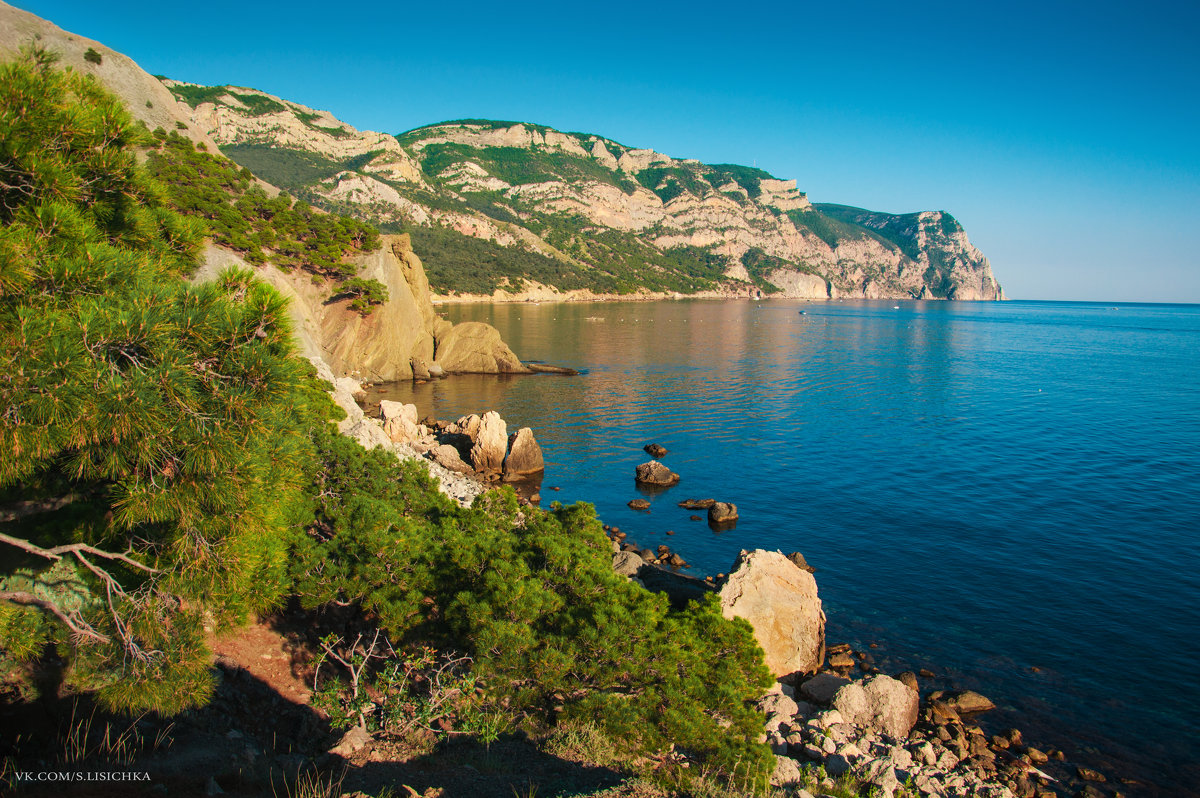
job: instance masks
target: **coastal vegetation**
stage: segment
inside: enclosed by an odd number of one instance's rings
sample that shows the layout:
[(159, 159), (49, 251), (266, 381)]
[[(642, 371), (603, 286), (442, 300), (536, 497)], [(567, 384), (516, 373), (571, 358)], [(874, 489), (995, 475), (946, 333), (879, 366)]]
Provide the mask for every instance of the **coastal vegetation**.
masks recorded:
[[(256, 190), (249, 175), (165, 131), (148, 134), (94, 80), (56, 68), (54, 55), (32, 47), (20, 61), (0, 66), (0, 401), (0, 668), (6, 693), (26, 702), (68, 694), (93, 696), (107, 712), (174, 714), (206, 704), (217, 685), (205, 637), (291, 603), (315, 619), (343, 619), (313, 642), (317, 704), (335, 726), (358, 726), (382, 738), (415, 730), (492, 741), (509, 731), (539, 734), (587, 720), (608, 740), (621, 740), (623, 766), (643, 770), (665, 784), (686, 784), (695, 774), (763, 790), (774, 759), (757, 737), (764, 719), (751, 703), (771, 681), (748, 623), (725, 619), (712, 600), (677, 609), (612, 571), (611, 549), (590, 506), (520, 507), (511, 489), (489, 492), (469, 508), (447, 500), (421, 468), (336, 434), (338, 411), (293, 347), (285, 300), (250, 272), (231, 270), (202, 285), (187, 282), (205, 236), (281, 265), (336, 278), (368, 304), (377, 292), (342, 269), (334, 248), (366, 249), (374, 230)], [(138, 164), (138, 150), (149, 152), (149, 169)]]

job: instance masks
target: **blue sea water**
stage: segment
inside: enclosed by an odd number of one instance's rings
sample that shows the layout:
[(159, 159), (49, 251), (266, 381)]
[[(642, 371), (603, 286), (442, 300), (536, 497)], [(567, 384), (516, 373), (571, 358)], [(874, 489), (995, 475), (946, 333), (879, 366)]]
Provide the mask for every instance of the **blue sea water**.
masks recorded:
[[(581, 368), (580, 377), (460, 377), (414, 386), (383, 386), (376, 394), (417, 402), (420, 412), (446, 418), (495, 408), (513, 427), (532, 426), (547, 458), (542, 501), (592, 501), (602, 519), (646, 547), (667, 543), (702, 574), (725, 571), (742, 547), (801, 551), (814, 566), (832, 640), (875, 644), (884, 670), (929, 667), (945, 684), (976, 688), (1001, 705), (991, 723), (1018, 726), (1031, 738), (1083, 762), (1115, 762), (1169, 794), (1192, 794), (1200, 780), (1200, 740), (1193, 718), (1200, 692), (1200, 306), (1017, 302), (759, 302), (678, 301), (649, 303), (472, 305), (446, 307), (451, 319), (492, 322), (522, 358)], [(649, 459), (640, 448), (653, 440), (671, 450), (663, 462), (683, 477), (679, 486), (652, 496), (650, 513), (631, 511), (634, 466)], [(742, 515), (735, 529), (716, 533), (675, 505), (683, 498), (711, 498), (735, 502)]]

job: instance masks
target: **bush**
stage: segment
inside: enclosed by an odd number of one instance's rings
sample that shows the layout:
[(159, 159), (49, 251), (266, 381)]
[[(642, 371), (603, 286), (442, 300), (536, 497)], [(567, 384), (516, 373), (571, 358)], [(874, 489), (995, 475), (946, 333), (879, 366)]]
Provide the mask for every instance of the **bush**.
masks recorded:
[(309, 608), (332, 602), (356, 605), (398, 645), (417, 640), (464, 652), (491, 702), (543, 723), (592, 721), (609, 737), (622, 740), (634, 753), (661, 757), (674, 745), (698, 764), (759, 779), (773, 763), (766, 748), (754, 742), (763, 720), (749, 704), (771, 682), (748, 624), (723, 618), (715, 601), (693, 604), (682, 611), (671, 611), (664, 596), (652, 594), (612, 571), (610, 547), (589, 505), (520, 510), (512, 490), (489, 492), (470, 509), (459, 508), (438, 492), (418, 465), (398, 462), (379, 450), (368, 452), (332, 434), (319, 443), (320, 458), (314, 465), (315, 524), (292, 558), (297, 592)]
[(102, 64), (102, 57), (100, 53), (93, 48), (89, 47), (84, 53), (83, 57), (85, 61), (98, 65)]

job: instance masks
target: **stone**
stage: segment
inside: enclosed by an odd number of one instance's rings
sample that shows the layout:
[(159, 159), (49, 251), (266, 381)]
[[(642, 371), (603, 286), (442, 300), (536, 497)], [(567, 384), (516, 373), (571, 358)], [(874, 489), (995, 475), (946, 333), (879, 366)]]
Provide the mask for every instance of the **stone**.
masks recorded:
[(508, 451), (503, 462), (503, 477), (505, 481), (517, 481), (544, 472), (544, 463), (542, 451), (535, 439), (532, 430), (528, 427), (523, 427), (508, 437)]
[(632, 509), (641, 511), (650, 509), (650, 502), (645, 499), (635, 499), (628, 502), (628, 506)]
[(444, 377), (446, 373), (443, 367), (435, 362), (427, 365), (427, 370), (431, 378), (440, 378)]
[(830, 654), (828, 658), (828, 663), (830, 667), (838, 670), (854, 668), (855, 662), (854, 658), (850, 653), (840, 652), (838, 653)]
[(383, 429), (391, 441), (399, 443), (405, 443), (417, 440), (421, 435), (418, 423), (417, 406), (383, 399), (380, 403), (380, 417), (383, 422)]
[(1107, 781), (1106, 777), (1097, 771), (1080, 766), (1076, 770), (1078, 777), (1086, 781), (1102, 783)]
[(979, 693), (969, 690), (965, 690), (944, 694), (941, 699), (958, 713), (971, 713), (987, 711), (995, 708), (995, 704)]
[(842, 686), (832, 698), (832, 706), (841, 712), (848, 722), (881, 731), (896, 738), (906, 738), (917, 720), (919, 699), (917, 693), (896, 680), (884, 675), (877, 675)]
[(1044, 764), (1049, 760), (1049, 756), (1045, 753), (1033, 747), (1030, 747), (1025, 749), (1025, 754), (1033, 764)]
[(702, 520), (701, 516), (695, 515), (690, 515), (688, 519), (694, 521), (698, 521)]
[(791, 784), (796, 784), (800, 782), (802, 778), (798, 764), (790, 757), (775, 755), (775, 766), (771, 778), (771, 785), (780, 787)]
[(907, 686), (915, 692), (919, 692), (919, 684), (916, 675), (911, 671), (903, 671), (894, 678)]
[(665, 487), (677, 485), (681, 477), (657, 461), (651, 461), (640, 465), (636, 469), (636, 481), (640, 483)]
[(828, 705), (837, 691), (842, 687), (850, 683), (849, 679), (830, 673), (822, 673), (802, 683), (800, 689), (803, 696), (813, 702), (819, 704)]
[(740, 617), (746, 620), (754, 630), (756, 640), (764, 651), (766, 666), (775, 677), (817, 671), (824, 658), (824, 635), (825, 619), (814, 578), (797, 567), (778, 552), (756, 550), (741, 552), (720, 591), (722, 613), (726, 618)]
[(716, 500), (712, 499), (702, 499), (698, 500), (694, 499), (689, 499), (679, 502), (677, 506), (682, 508), (691, 510), (700, 509), (707, 509), (716, 504)]
[(455, 447), (448, 444), (441, 444), (431, 449), (429, 453), (433, 461), (453, 472), (466, 474), (473, 473), (472, 467), (462, 460), (460, 453)]
[(815, 568), (808, 564), (803, 554), (797, 551), (787, 555), (787, 558), (800, 568), (810, 573), (815, 573)]
[(845, 756), (836, 753), (825, 758), (824, 767), (829, 776), (834, 778), (838, 778), (850, 772), (853, 768), (852, 764)]
[(798, 711), (798, 707), (795, 701), (780, 692), (769, 692), (755, 704), (767, 717), (769, 725), (773, 722), (777, 725), (794, 717)]
[(506, 424), (496, 411), (488, 411), (483, 416), (471, 450), (471, 462), (476, 472), (488, 476), (501, 474), (506, 455), (508, 440)]
[(338, 744), (330, 750), (330, 753), (345, 758), (369, 745), (373, 741), (370, 734), (363, 726), (356, 726), (344, 734)]
[(644, 565), (644, 561), (636, 552), (630, 551), (619, 551), (613, 553), (613, 564), (614, 570), (617, 574), (628, 577), (635, 577)]
[(529, 373), (529, 371), (502, 340), (498, 331), (490, 325), (480, 322), (464, 322), (454, 326), (436, 340), (435, 359), (444, 371), (454, 373)]
[(735, 504), (724, 502), (715, 502), (708, 510), (708, 519), (710, 523), (721, 524), (725, 524), (735, 522), (738, 518), (738, 510)]
[(427, 380), (431, 379), (431, 374), (427, 362), (421, 358), (412, 358), (410, 362), (414, 380)]
[(655, 458), (662, 458), (668, 454), (668, 450), (656, 443), (649, 443), (642, 448), (646, 453)]

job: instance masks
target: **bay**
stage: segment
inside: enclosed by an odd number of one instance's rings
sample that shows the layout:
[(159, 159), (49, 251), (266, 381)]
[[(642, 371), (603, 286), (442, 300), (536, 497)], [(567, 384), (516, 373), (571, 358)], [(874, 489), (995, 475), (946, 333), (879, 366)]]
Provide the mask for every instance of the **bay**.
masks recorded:
[[(580, 368), (581, 376), (459, 376), (429, 384), (377, 386), (373, 397), (405, 400), (442, 419), (496, 409), (510, 426), (532, 426), (547, 460), (542, 503), (587, 501), (642, 546), (671, 545), (701, 574), (724, 572), (742, 547), (801, 551), (814, 566), (833, 641), (872, 644), (884, 670), (929, 667), (943, 685), (978, 688), (1001, 706), (986, 722), (1017, 727), (1076, 762), (1116, 765), (1155, 785), (1147, 793), (1194, 794), (1200, 777), (1190, 708), (1200, 704), (1196, 667), (1200, 654), (1200, 306), (1062, 303), (698, 301), (443, 306), (451, 320), (492, 322), (521, 358)], [(652, 440), (671, 450), (664, 462), (683, 477), (679, 486), (652, 496), (648, 514), (625, 506), (639, 494), (632, 473)], [(675, 505), (686, 497), (736, 502), (742, 515), (735, 529), (716, 533)]]

